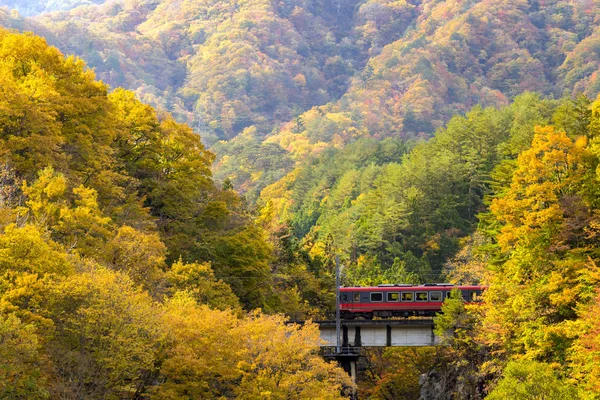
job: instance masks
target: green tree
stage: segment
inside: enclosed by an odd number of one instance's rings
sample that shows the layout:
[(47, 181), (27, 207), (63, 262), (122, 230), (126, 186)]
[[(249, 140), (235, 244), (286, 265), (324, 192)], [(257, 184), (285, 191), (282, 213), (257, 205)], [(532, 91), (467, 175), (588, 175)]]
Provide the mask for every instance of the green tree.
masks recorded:
[(510, 399), (521, 400), (546, 399), (551, 400), (574, 399), (579, 398), (576, 389), (566, 381), (557, 377), (555, 372), (549, 364), (526, 360), (509, 362), (503, 371), (503, 375), (498, 384), (489, 394), (485, 399), (498, 400), (506, 400)]
[(450, 292), (450, 296), (445, 299), (442, 306), (441, 312), (436, 315), (434, 319), (435, 328), (434, 332), (444, 344), (459, 346), (469, 340), (474, 321), (474, 316), (470, 314), (465, 305), (461, 290), (455, 288)]

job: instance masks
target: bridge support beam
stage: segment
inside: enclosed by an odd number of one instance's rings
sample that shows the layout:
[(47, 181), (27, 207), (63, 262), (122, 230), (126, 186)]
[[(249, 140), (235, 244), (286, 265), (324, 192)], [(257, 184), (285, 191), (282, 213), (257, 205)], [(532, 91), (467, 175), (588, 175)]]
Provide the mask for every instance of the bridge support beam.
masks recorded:
[[(342, 347), (340, 353), (335, 353), (335, 347), (325, 347), (324, 350), (324, 357), (331, 360), (335, 359), (338, 363), (352, 379), (353, 383), (356, 383), (358, 369), (357, 367), (357, 363), (360, 356), (360, 348), (354, 347)], [(357, 394), (358, 393), (354, 392), (352, 398), (353, 400), (357, 398)]]
[[(341, 343), (342, 347), (359, 347), (363, 346), (367, 347), (414, 346), (432, 346), (438, 344), (437, 339), (433, 332), (433, 323), (431, 319), (424, 319), (420, 320), (364, 320), (342, 321), (342, 339)], [(335, 325), (328, 321), (318, 321), (321, 334), (325, 346), (335, 346), (336, 340), (336, 336)]]

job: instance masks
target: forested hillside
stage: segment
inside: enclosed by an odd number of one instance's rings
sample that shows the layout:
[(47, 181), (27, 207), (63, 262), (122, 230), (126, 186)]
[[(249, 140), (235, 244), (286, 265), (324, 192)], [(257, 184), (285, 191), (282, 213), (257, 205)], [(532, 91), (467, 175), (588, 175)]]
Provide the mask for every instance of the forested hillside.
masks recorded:
[(283, 179), (262, 191), (261, 202), (276, 220), (288, 223), (290, 229), (303, 239), (313, 256), (324, 256), (328, 246), (335, 245), (355, 268), (348, 271), (353, 283), (374, 284), (398, 280), (406, 280), (423, 283), (443, 279), (440, 275), (446, 263), (458, 251), (462, 240), (472, 232), (479, 221), (478, 214), (486, 210), (486, 196), (490, 195), (494, 187), (490, 180), (496, 168), (508, 168), (520, 152), (530, 146), (535, 126), (555, 123), (558, 129), (580, 134), (590, 102), (584, 96), (577, 99), (547, 100), (536, 94), (528, 93), (518, 96), (510, 106), (499, 109), (475, 107), (464, 116), (456, 116), (429, 141), (415, 145), (407, 155), (407, 146), (401, 141), (391, 140), (361, 139), (338, 150), (329, 148), (297, 167)]
[(285, 326), (283, 317), (243, 311), (262, 307), (271, 311), (282, 304), (270, 270), (272, 247), (235, 192), (215, 187), (209, 167), (213, 157), (190, 128), (136, 100), (132, 93), (119, 89), (110, 93), (78, 59), (64, 57), (39, 37), (0, 31), (0, 397), (12, 399), (77, 398), (213, 398), (245, 396), (256, 398), (267, 392), (276, 397), (339, 398), (352, 384), (342, 370), (318, 357), (320, 339), (315, 325)]
[(489, 285), (482, 307), (465, 307), (460, 300), (450, 302), (438, 320), (437, 331), (451, 347), (449, 351), (454, 362), (450, 368), (440, 367), (450, 377), (452, 388), (466, 396), (480, 397), (487, 392), (489, 399), (513, 399), (516, 393), (526, 397), (597, 399), (600, 394), (600, 361), (597, 312), (600, 304), (600, 234), (600, 168), (600, 97), (591, 104), (583, 99), (569, 107), (559, 106), (554, 113), (551, 124), (535, 127), (531, 144), (522, 150), (516, 160), (500, 162), (491, 173), (492, 190), (487, 202), (490, 208), (479, 216), (478, 243), (454, 261), (449, 276), (455, 281), (480, 281)]
[(600, 399), (600, 361), (597, 314), (600, 307), (600, 2), (583, 0), (513, 1), (361, 0), (115, 0), (103, 2), (31, 2), (19, 12), (0, 7), (0, 24), (16, 31), (0, 31), (0, 361), (0, 398), (337, 398), (348, 394), (352, 385), (344, 373), (319, 359), (316, 327), (285, 325), (281, 314), (322, 318), (334, 305), (334, 258), (339, 255), (344, 265), (344, 285), (445, 282), (487, 285), (482, 306), (465, 305), (456, 292), (436, 320), (436, 333), (446, 345), (431, 349), (368, 351), (358, 390), (362, 397), (377, 399), (404, 398), (491, 398)]
[(214, 146), (217, 153), (216, 176), (221, 182), (227, 178), (254, 200), (265, 185), (275, 182), (291, 169), (290, 156), (297, 159), (328, 146), (339, 147), (360, 137), (428, 137), (456, 112), (465, 112), (475, 105), (504, 106), (524, 90), (555, 96), (582, 92), (593, 98), (600, 90), (598, 78), (599, 52), (598, 3), (590, 1), (509, 2), (501, 0), (456, 2), (448, 1), (336, 0), (230, 1), (123, 0), (20, 21), (5, 16), (4, 24), (34, 30), (67, 53), (81, 56), (93, 67), (100, 78), (111, 85), (129, 87), (143, 101), (167, 109), (181, 121), (189, 122), (211, 145), (217, 140), (235, 140)]
[(107, 0), (29, 0), (25, 1), (21, 0), (0, 0), (0, 7), (5, 6), (9, 8), (17, 10), (21, 15), (26, 16), (38, 15), (38, 14), (56, 11), (69, 10), (81, 6), (104, 3)]

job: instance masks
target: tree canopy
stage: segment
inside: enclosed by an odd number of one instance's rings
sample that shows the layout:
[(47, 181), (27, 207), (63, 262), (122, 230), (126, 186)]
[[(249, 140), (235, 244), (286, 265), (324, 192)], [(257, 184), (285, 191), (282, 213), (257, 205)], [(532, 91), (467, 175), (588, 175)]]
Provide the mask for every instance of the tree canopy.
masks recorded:
[(129, 398), (217, 398), (242, 396), (280, 398), (343, 398), (354, 386), (343, 370), (319, 357), (320, 339), (316, 325), (287, 325), (285, 317), (251, 310), (262, 307), (271, 312), (295, 305), (278, 299), (281, 291), (271, 277), (272, 246), (261, 226), (256, 223), (237, 193), (214, 184), (209, 167), (214, 157), (190, 128), (175, 121), (173, 117), (141, 103), (132, 93), (119, 89), (109, 94), (107, 85), (94, 80), (94, 74), (76, 57), (64, 57), (41, 38), (0, 29), (0, 301), (0, 398), (61, 398), (118, 399)]

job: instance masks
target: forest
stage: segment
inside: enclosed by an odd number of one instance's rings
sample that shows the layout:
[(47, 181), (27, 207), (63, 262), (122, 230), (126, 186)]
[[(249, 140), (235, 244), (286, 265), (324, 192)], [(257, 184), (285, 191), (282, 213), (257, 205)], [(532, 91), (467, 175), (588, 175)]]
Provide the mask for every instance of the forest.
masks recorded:
[[(200, 2), (188, 0), (123, 0), (104, 2), (53, 0), (33, 0), (22, 6), (10, 0), (0, 0), (0, 25), (39, 34), (66, 54), (81, 56), (104, 83), (134, 91), (141, 101), (171, 112), (179, 122), (189, 123), (216, 155), (213, 174), (220, 183), (226, 180), (253, 202), (264, 188), (291, 172), (297, 160), (328, 147), (341, 148), (359, 138), (400, 138), (404, 140), (428, 138), (456, 113), (465, 113), (476, 105), (504, 107), (525, 90), (555, 98), (582, 93), (593, 99), (600, 90), (600, 48), (599, 7), (596, 1), (562, 0), (491, 0), (462, 2), (431, 0), (213, 0)], [(18, 7), (22, 14), (7, 8), (1, 6)]]
[[(356, 389), (361, 399), (600, 399), (600, 268), (600, 3), (587, 1), (315, 0), (209, 0), (32, 1), (27, 3), (0, 0), (0, 121), (0, 398), (17, 399), (290, 399), (346, 399)], [(344, 264), (344, 286), (444, 282), (487, 285), (482, 306), (467, 305), (457, 296), (446, 301), (434, 327), (442, 347), (366, 349), (357, 387), (342, 369), (322, 359), (317, 325), (289, 325), (287, 318), (326, 319), (335, 306), (335, 256)]]
[(320, 340), (316, 325), (285, 325), (283, 316), (266, 311), (282, 309), (269, 268), (273, 251), (265, 231), (254, 221), (238, 195), (230, 189), (216, 187), (209, 168), (214, 156), (204, 148), (199, 137), (188, 127), (136, 100), (133, 93), (119, 89), (109, 93), (107, 85), (94, 80), (94, 75), (79, 59), (65, 57), (39, 37), (0, 30), (0, 111), (1, 186), (0, 199), (0, 398), (147, 398), (166, 399), (239, 397), (244, 398), (299, 396), (309, 398), (339, 398), (353, 386), (348, 376), (335, 365), (325, 362), (318, 354)]

